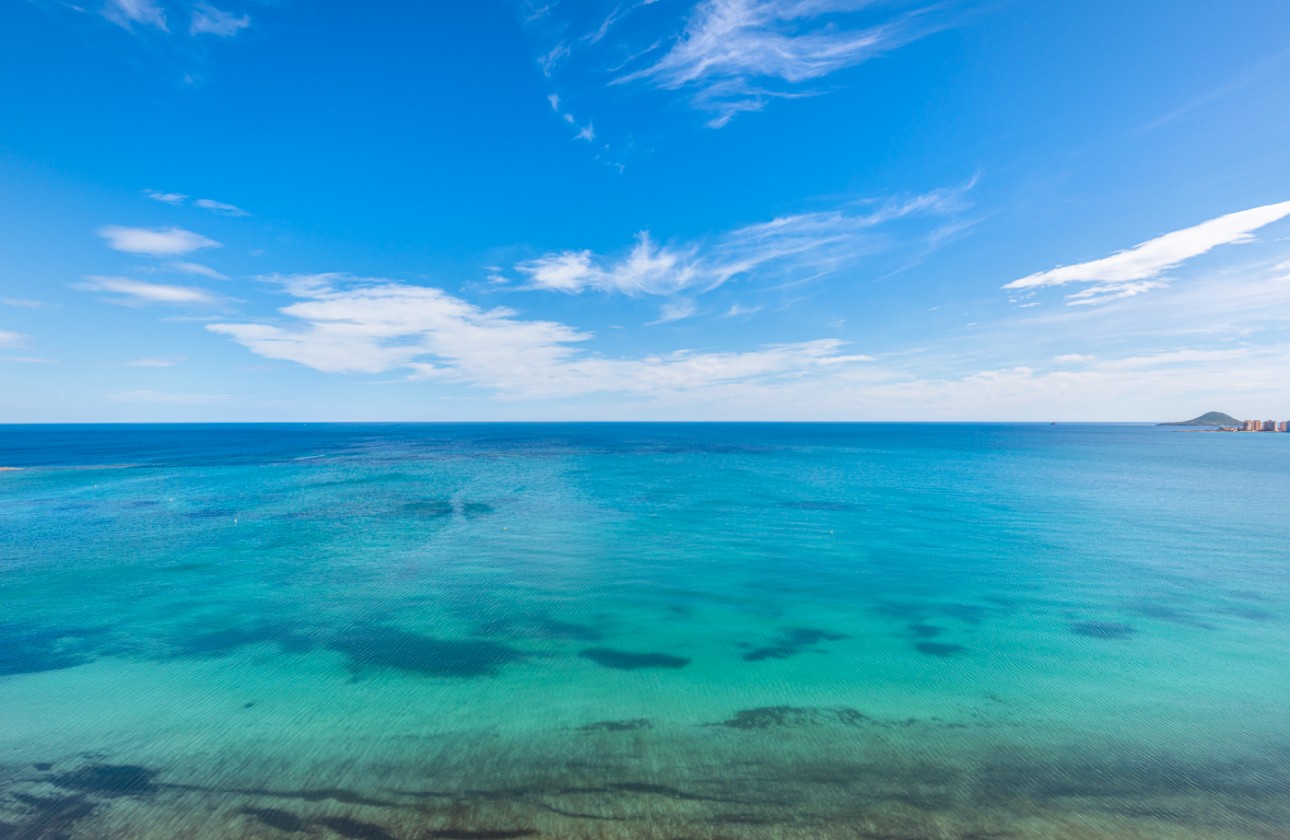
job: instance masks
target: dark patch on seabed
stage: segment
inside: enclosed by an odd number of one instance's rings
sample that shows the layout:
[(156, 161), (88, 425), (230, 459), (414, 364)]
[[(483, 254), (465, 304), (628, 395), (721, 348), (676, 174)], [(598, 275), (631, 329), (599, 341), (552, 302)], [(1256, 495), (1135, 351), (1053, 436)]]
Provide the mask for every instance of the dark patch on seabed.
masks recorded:
[(1129, 638), (1137, 632), (1133, 626), (1124, 623), (1102, 622), (1078, 622), (1070, 625), (1070, 630), (1073, 634), (1101, 639), (1116, 640)]
[(376, 807), (395, 807), (399, 803), (373, 798), (350, 790), (334, 788), (291, 790), (278, 790), (266, 788), (206, 788), (198, 786), (180, 785), (168, 785), (175, 789), (194, 790), (243, 795), (265, 798), (274, 798), (294, 800), (314, 803), (332, 801), (342, 804)]
[(437, 639), (389, 627), (374, 626), (354, 630), (331, 639), (326, 646), (345, 655), (352, 669), (356, 671), (371, 667), (388, 668), (435, 677), (478, 677), (493, 676), (505, 665), (524, 660), (528, 656), (525, 652), (495, 642), (472, 640)]
[(510, 840), (517, 838), (536, 836), (538, 832), (532, 829), (504, 830), (480, 830), (476, 831), (468, 830), (445, 829), (431, 831), (428, 836), (437, 840)]
[(263, 824), (269, 827), (285, 833), (298, 833), (308, 831), (308, 823), (299, 817), (288, 812), (276, 809), (262, 808), (249, 808), (242, 808), (241, 813), (251, 816)]
[(1147, 602), (1131, 605), (1130, 610), (1138, 615), (1162, 621), (1180, 626), (1209, 630), (1216, 629), (1214, 625), (1199, 618), (1188, 611), (1159, 604)]
[(300, 627), (284, 621), (256, 621), (229, 626), (214, 630), (177, 635), (171, 642), (176, 655), (197, 658), (217, 658), (229, 655), (244, 647), (260, 644), (274, 644), (287, 653), (307, 653), (317, 648), (318, 644), (307, 636)]
[(614, 732), (635, 731), (652, 728), (653, 724), (649, 719), (630, 719), (628, 720), (613, 720), (596, 722), (579, 727), (579, 731), (586, 732)]
[(637, 653), (605, 648), (590, 648), (580, 651), (579, 656), (590, 660), (603, 667), (621, 670), (634, 670), (646, 668), (662, 668), (679, 669), (689, 664), (690, 659), (661, 653)]
[(915, 647), (919, 653), (928, 656), (940, 658), (950, 658), (967, 652), (967, 648), (961, 645), (949, 643), (925, 642), (918, 642)]
[(156, 793), (159, 789), (155, 781), (156, 771), (137, 765), (103, 765), (90, 765), (65, 773), (53, 775), (48, 781), (61, 788), (108, 798), (144, 795)]
[[(129, 797), (137, 799), (119, 813), (132, 820), (149, 820), (154, 811), (175, 837), (301, 837), (358, 840), (503, 840), (540, 836), (606, 840), (615, 837), (896, 838), (903, 840), (1064, 837), (1072, 825), (1089, 826), (1081, 837), (1097, 840), (1125, 837), (1164, 838), (1185, 827), (1184, 836), (1252, 840), (1280, 840), (1290, 819), (1290, 783), (1284, 751), (1271, 750), (1259, 757), (1205, 761), (1111, 745), (1033, 750), (1004, 745), (961, 766), (899, 753), (878, 736), (857, 752), (854, 741), (803, 733), (812, 746), (809, 759), (779, 752), (749, 753), (746, 738), (708, 740), (709, 753), (694, 766), (676, 766), (667, 778), (614, 777), (629, 768), (607, 764), (567, 765), (592, 769), (600, 779), (586, 783), (547, 777), (523, 757), (507, 768), (443, 768), (457, 790), (386, 791), (387, 802), (342, 789), (260, 791), (255, 788), (207, 788), (158, 782), (156, 771), (137, 765), (90, 764), (36, 777), (26, 764), (0, 785), (0, 840), (130, 840), (124, 829), (83, 822)], [(887, 722), (844, 707), (777, 707), (744, 710), (717, 726), (755, 730), (786, 727), (906, 725), (927, 721)], [(231, 801), (223, 824), (185, 798), (151, 800), (157, 794), (188, 792), (227, 796), (272, 796), (319, 804), (315, 812)], [(1115, 830), (1098, 828), (1101, 817), (1114, 819)], [(40, 786), (13, 790), (12, 784)]]
[(347, 817), (327, 817), (318, 819), (316, 822), (342, 837), (352, 840), (398, 840), (393, 835), (384, 830), (381, 826)]
[(88, 663), (95, 658), (100, 640), (110, 629), (105, 627), (85, 628), (51, 628), (14, 622), (0, 622), (0, 676), (35, 673), (69, 668)]
[(875, 722), (873, 718), (857, 710), (846, 707), (823, 708), (813, 707), (775, 706), (741, 710), (728, 720), (708, 725), (744, 730), (755, 730), (785, 727), (817, 726), (834, 723), (850, 726), (859, 726)]
[[(7, 793), (12, 804), (4, 809), (15, 814), (20, 821), (0, 820), (0, 840), (61, 840), (80, 821), (90, 816), (106, 802), (126, 797), (140, 797), (154, 794), (160, 789), (154, 780), (156, 773), (150, 769), (134, 765), (91, 764), (70, 771), (28, 780), (58, 788), (61, 792), (52, 794), (15, 791)], [(31, 766), (42, 773), (53, 768), (53, 763), (39, 761)]]
[(745, 661), (759, 661), (767, 659), (784, 659), (797, 655), (822, 641), (838, 641), (848, 639), (847, 635), (809, 628), (786, 628), (770, 645), (752, 650), (742, 656)]
[(908, 630), (915, 638), (926, 639), (934, 638), (944, 632), (944, 628), (926, 623), (912, 623), (906, 626)]

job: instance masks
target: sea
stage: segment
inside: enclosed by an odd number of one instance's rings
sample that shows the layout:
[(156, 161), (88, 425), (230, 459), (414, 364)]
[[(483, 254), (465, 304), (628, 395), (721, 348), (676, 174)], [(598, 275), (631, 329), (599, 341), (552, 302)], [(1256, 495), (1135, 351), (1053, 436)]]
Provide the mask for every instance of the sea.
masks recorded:
[(1229, 434), (1113, 424), (311, 424), (0, 426), (0, 519), (0, 839), (501, 840), (505, 838), (863, 838), (867, 840), (1286, 840), (1290, 817), (1290, 434)]

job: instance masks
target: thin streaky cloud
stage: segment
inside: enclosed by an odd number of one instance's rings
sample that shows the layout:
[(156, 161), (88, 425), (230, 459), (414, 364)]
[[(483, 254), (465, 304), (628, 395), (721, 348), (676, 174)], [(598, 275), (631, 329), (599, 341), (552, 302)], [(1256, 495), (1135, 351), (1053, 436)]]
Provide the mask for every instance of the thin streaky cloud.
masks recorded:
[(1095, 284), (1068, 297), (1068, 305), (1079, 305), (1132, 296), (1162, 287), (1167, 284), (1158, 278), (1167, 271), (1223, 245), (1253, 242), (1254, 231), (1290, 216), (1290, 200), (1228, 214), (1191, 227), (1171, 232), (1103, 258), (1035, 273), (1007, 283), (1002, 288), (1009, 290), (1030, 290), (1073, 283)]
[(163, 304), (170, 305), (210, 305), (218, 302), (218, 297), (205, 290), (193, 287), (144, 282), (125, 277), (91, 275), (84, 278), (84, 282), (75, 287), (85, 291), (103, 292), (116, 296), (113, 301), (127, 305)]
[(247, 211), (235, 205), (206, 198), (197, 199), (192, 202), (193, 206), (223, 215), (237, 217), (241, 217), (250, 215)]
[(0, 347), (8, 347), (19, 346), (25, 341), (26, 337), (24, 334), (12, 331), (0, 330)]
[(97, 232), (107, 243), (110, 248), (121, 252), (151, 256), (181, 256), (204, 248), (221, 247), (221, 243), (200, 234), (177, 227), (153, 228), (139, 228), (114, 225), (108, 225), (100, 228)]
[(229, 280), (228, 276), (211, 267), (202, 264), (191, 262), (180, 261), (166, 263), (164, 267), (173, 271), (203, 277), (214, 280)]

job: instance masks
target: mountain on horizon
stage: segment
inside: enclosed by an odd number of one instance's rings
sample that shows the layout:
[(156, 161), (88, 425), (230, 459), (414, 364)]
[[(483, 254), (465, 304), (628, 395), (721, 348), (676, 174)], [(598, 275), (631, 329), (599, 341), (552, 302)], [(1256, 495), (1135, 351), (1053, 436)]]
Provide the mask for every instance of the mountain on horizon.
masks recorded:
[(1227, 426), (1240, 425), (1240, 421), (1222, 412), (1211, 411), (1186, 421), (1160, 423), (1159, 426)]

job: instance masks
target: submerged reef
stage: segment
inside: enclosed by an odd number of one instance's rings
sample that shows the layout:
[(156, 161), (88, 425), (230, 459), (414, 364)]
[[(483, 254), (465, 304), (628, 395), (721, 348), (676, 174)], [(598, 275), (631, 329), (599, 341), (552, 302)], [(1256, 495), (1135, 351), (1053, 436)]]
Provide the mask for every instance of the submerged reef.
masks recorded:
[(795, 656), (823, 641), (836, 641), (848, 639), (848, 635), (808, 628), (786, 628), (770, 645), (754, 649), (743, 655), (745, 661), (759, 661), (767, 659), (783, 659)]
[(915, 644), (915, 648), (921, 655), (943, 658), (950, 658), (967, 652), (967, 648), (961, 645), (949, 643), (927, 642), (919, 642)]
[(690, 664), (690, 659), (661, 653), (637, 653), (605, 648), (588, 648), (579, 652), (579, 656), (590, 660), (603, 667), (620, 670), (635, 670), (645, 668), (661, 668), (678, 669)]
[(0, 623), (0, 676), (23, 674), (65, 669), (88, 663), (96, 657), (101, 639), (110, 631), (104, 627), (87, 628), (75, 627), (62, 628), (8, 621)]
[(529, 655), (515, 648), (489, 641), (450, 639), (440, 639), (385, 626), (370, 626), (353, 630), (330, 639), (325, 646), (346, 655), (352, 670), (358, 672), (366, 668), (388, 668), (435, 677), (478, 677), (493, 676), (505, 665), (524, 660)]
[(721, 722), (706, 725), (743, 730), (755, 730), (785, 727), (817, 726), (834, 723), (849, 726), (859, 726), (874, 722), (873, 718), (857, 710), (846, 707), (823, 708), (811, 707), (775, 706), (740, 710), (731, 718)]
[[(308, 764), (296, 771), (238, 762), (221, 767), (196, 765), (176, 771), (202, 784), (170, 782), (174, 773), (139, 764), (37, 762), (0, 768), (0, 839), (39, 840), (108, 838), (220, 840), (285, 837), (356, 840), (507, 840), (534, 836), (595, 840), (698, 837), (807, 840), (842, 838), (1068, 838), (1073, 825), (1083, 840), (1177, 837), (1181, 840), (1272, 840), (1290, 820), (1290, 777), (1284, 748), (1212, 757), (1173, 753), (1136, 744), (1082, 743), (1028, 746), (934, 719), (888, 720), (847, 707), (768, 706), (742, 710), (706, 728), (667, 726), (631, 727), (649, 742), (649, 755), (605, 749), (612, 741), (563, 730), (501, 740), (492, 734), (455, 735), (440, 744), (370, 761)], [(267, 789), (253, 782), (280, 775), (281, 785)], [(325, 785), (365, 784), (367, 790)]]
[(1101, 639), (1116, 640), (1131, 638), (1137, 631), (1135, 627), (1125, 623), (1101, 622), (1077, 622), (1070, 625), (1070, 630), (1073, 634)]
[(579, 727), (580, 732), (616, 732), (635, 731), (652, 728), (654, 724), (648, 719), (630, 719), (628, 720), (612, 720), (596, 722)]

